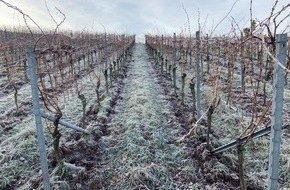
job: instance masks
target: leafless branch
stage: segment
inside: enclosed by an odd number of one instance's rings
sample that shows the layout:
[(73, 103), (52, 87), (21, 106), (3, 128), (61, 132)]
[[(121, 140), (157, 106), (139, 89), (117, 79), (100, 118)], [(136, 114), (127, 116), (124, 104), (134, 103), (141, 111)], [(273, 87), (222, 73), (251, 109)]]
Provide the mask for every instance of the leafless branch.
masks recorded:
[(263, 47), (268, 55), (273, 59), (275, 63), (279, 65), (279, 66), (285, 70), (285, 72), (286, 72), (290, 73), (290, 70), (288, 69), (284, 66), (283, 65), (280, 61), (279, 63), (279, 60), (276, 59), (275, 56), (270, 53), (270, 51), (265, 44), (266, 44), (265, 40), (263, 35), (261, 35), (260, 39), (261, 37)]
[(201, 31), (204, 31), (204, 29), (206, 25), (208, 17), (208, 13), (206, 16), (206, 18), (203, 25), (201, 29)]
[(190, 21), (188, 13), (184, 6), (183, 2), (182, 4), (182, 7), (187, 17), (187, 21), (188, 29), (190, 37), (191, 40), (191, 34), (190, 25)]
[(185, 140), (186, 137), (187, 139), (187, 137), (192, 135), (193, 131), (197, 128), (198, 125), (201, 121), (206, 115), (209, 110), (210, 106), (203, 114), (196, 122), (187, 134), (186, 134), (176, 141), (177, 142), (179, 143)]
[(214, 32), (217, 28), (228, 16), (232, 11), (236, 4), (239, 0), (236, 0), (232, 5), (230, 10), (217, 24), (211, 32), (209, 36), (211, 37)]
[(232, 21), (236, 26), (241, 33), (242, 31), (239, 26), (235, 19), (233, 19), (235, 18), (231, 16), (232, 20)]
[(21, 9), (16, 6), (10, 4), (3, 0), (0, 0), (0, 2), (1, 2), (6, 5), (6, 6), (15, 10), (19, 12), (23, 17), (25, 24), (32, 36), (34, 41), (35, 41), (35, 39), (32, 31), (28, 24), (27, 19), (28, 19), (35, 24), (37, 28), (41, 31), (42, 34), (44, 34), (43, 30), (42, 29), (28, 14), (24, 13)]
[(47, 1), (45, 0), (45, 5), (48, 13), (55, 24), (58, 25), (58, 24), (52, 15), (47, 3)]

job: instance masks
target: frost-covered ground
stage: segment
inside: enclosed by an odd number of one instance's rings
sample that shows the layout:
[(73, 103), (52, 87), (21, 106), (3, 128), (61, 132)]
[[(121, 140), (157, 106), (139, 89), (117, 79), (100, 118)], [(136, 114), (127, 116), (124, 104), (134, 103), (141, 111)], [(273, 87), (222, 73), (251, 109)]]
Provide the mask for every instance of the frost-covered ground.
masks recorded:
[[(48, 129), (52, 126), (52, 122), (44, 122), (50, 173), (52, 188), (57, 189), (127, 189), (240, 189), (236, 153), (234, 149), (218, 155), (210, 155), (205, 147), (206, 127), (206, 120), (201, 121), (201, 130), (181, 142), (176, 142), (193, 127), (192, 119), (191, 97), (188, 85), (192, 76), (188, 74), (186, 81), (185, 106), (180, 105), (180, 70), (178, 70), (177, 90), (178, 98), (174, 93), (167, 73), (161, 78), (154, 60), (144, 44), (136, 44), (125, 63), (119, 71), (119, 75), (113, 82), (109, 93), (102, 98), (101, 107), (97, 106), (94, 86), (91, 82), (91, 77), (87, 75), (81, 78), (76, 82), (84, 87), (82, 91), (88, 102), (86, 113), (85, 128), (93, 131), (93, 135), (84, 135), (62, 127), (61, 150), (68, 172), (62, 175), (56, 174), (54, 168), (56, 164), (51, 145), (51, 135)], [(41, 176), (33, 115), (31, 115), (31, 98), (29, 85), (24, 85), (19, 92), (21, 108), (23, 113), (22, 117), (16, 117), (12, 114), (15, 110), (13, 94), (0, 98), (0, 113), (7, 123), (1, 121), (2, 126), (0, 137), (0, 189), (41, 189)], [(251, 142), (246, 146), (245, 155), (245, 178), (248, 189), (265, 189), (267, 173), (268, 145), (269, 139), (265, 137)], [(230, 141), (240, 133), (241, 111), (235, 108), (235, 104), (228, 106), (223, 100), (213, 114), (213, 124), (211, 136), (211, 145), (215, 147)], [(74, 88), (65, 93), (60, 95), (59, 103), (64, 115), (62, 119), (76, 125), (81, 124), (82, 112), (82, 105)], [(282, 144), (281, 171), (281, 182), (285, 188), (290, 186), (287, 182), (289, 178), (289, 142), (284, 136)], [(202, 85), (202, 113), (207, 109), (213, 88), (205, 81)], [(285, 102), (289, 103), (288, 91), (285, 91)], [(220, 96), (225, 99), (224, 91), (220, 88)], [(104, 79), (102, 78), (101, 91), (104, 92)], [(234, 76), (236, 82), (238, 83), (238, 76)], [(247, 123), (247, 117), (243, 118)]]
[(193, 179), (197, 171), (190, 159), (185, 158), (183, 148), (172, 143), (180, 134), (180, 127), (171, 113), (172, 108), (162, 93), (162, 89), (156, 78), (150, 61), (144, 45), (137, 44), (133, 52), (133, 60), (128, 69), (128, 76), (124, 81), (125, 85), (120, 95), (122, 98), (118, 100), (115, 109), (115, 114), (113, 114), (109, 130), (111, 131), (111, 135), (104, 139), (104, 149), (103, 162), (106, 163), (103, 169), (104, 184), (103, 189), (171, 189), (190, 188), (190, 179)]

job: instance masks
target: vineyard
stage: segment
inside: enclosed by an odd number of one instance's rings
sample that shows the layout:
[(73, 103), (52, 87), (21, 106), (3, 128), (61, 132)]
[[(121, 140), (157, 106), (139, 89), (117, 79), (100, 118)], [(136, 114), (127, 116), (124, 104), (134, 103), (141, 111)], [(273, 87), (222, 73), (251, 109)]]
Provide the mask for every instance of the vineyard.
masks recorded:
[[(209, 38), (207, 34), (202, 38), (198, 37), (201, 33), (197, 32), (195, 38), (180, 36), (146, 36), (146, 42), (157, 64), (155, 65), (162, 80), (169, 80), (173, 93), (179, 101), (175, 114), (185, 113), (183, 126), (189, 125), (188, 133), (177, 141), (188, 143), (190, 136), (197, 136), (209, 152), (214, 153), (222, 152), (227, 162), (204, 164), (205, 170), (203, 171), (207, 181), (217, 179), (220, 175), (222, 179), (229, 175), (229, 181), (233, 181), (236, 174), (232, 170), (244, 171), (246, 176), (253, 180), (260, 188), (265, 189), (266, 181), (262, 182), (259, 180), (267, 178), (267, 174), (269, 146), (269, 136), (265, 129), (269, 129), (274, 116), (272, 109), (273, 91), (273, 84), (274, 60), (268, 52), (273, 52), (273, 43), (262, 42), (266, 39), (254, 39), (243, 41), (243, 37), (219, 37)], [(289, 98), (288, 72), (280, 75), (277, 80), (283, 80), (282, 86), (284, 90), (284, 101), (282, 119), (281, 123), (285, 130), (282, 136), (280, 175), (279, 179), (280, 183), (286, 185), (281, 187), (288, 188), (289, 184), (289, 146)], [(290, 68), (290, 49), (287, 45), (287, 62), (284, 69)], [(213, 177), (215, 169), (207, 169), (216, 167), (217, 164), (221, 167), (218, 174)], [(243, 143), (239, 145), (239, 139), (245, 139)], [(257, 137), (262, 137), (252, 141), (248, 139)], [(228, 169), (237, 164), (236, 168)], [(227, 150), (235, 146), (234, 150)], [(214, 159), (211, 154), (210, 160)], [(231, 143), (233, 140), (237, 144)], [(241, 171), (239, 174), (241, 179)], [(255, 189), (259, 189), (256, 185)]]
[[(270, 42), (263, 48), (263, 41), (256, 39), (246, 41), (237, 37), (218, 37), (200, 36), (198, 31), (195, 37), (177, 36), (146, 36), (146, 44), (135, 44), (135, 36), (81, 33), (34, 34), (38, 39), (34, 47), (29, 48), (31, 36), (27, 31), (8, 32), (2, 29), (1, 34), (1, 113), (1, 189), (39, 189), (42, 185), (42, 173), (40, 169), (30, 84), (32, 80), (30, 61), (36, 64), (37, 82), (45, 141), (50, 182), (53, 189), (205, 189), (239, 189), (242, 177), (248, 189), (264, 189), (266, 183), (269, 152), (269, 131), (254, 140), (250, 139), (257, 131), (271, 128), (273, 90), (274, 61), (265, 50), (273, 52), (273, 47)], [(283, 129), (281, 150), (279, 183), (281, 187), (288, 188), (290, 179), (289, 156), (289, 98), (288, 72), (279, 79), (285, 79), (282, 123)], [(230, 142), (248, 136), (250, 140), (216, 153), (217, 148)], [(289, 68), (289, 46), (287, 46), (287, 68)]]
[[(198, 22), (199, 30), (194, 33), (190, 31), (189, 17), (185, 8), (182, 4), (188, 20), (188, 26), (183, 32), (171, 34), (146, 34), (144, 43), (136, 42), (136, 36), (127, 34), (65, 31), (58, 29), (66, 17), (60, 10), (55, 8), (64, 18), (58, 24), (45, 4), (49, 14), (57, 26), (53, 31), (44, 30), (20, 9), (2, 1), (7, 6), (21, 13), (26, 23), (27, 28), (0, 28), (0, 190), (29, 189), (59, 190), (140, 189), (186, 190), (207, 189), (253, 190), (290, 188), (290, 66), (289, 25), (279, 35), (278, 26), (289, 18), (289, 14), (283, 15), (290, 4), (277, 11), (277, 0), (268, 18), (262, 21), (250, 20), (250, 28), (240, 29), (237, 22), (232, 19), (232, 30), (227, 35), (217, 35), (213, 32), (220, 23), (209, 32), (205, 32)], [(37, 28), (28, 27), (27, 20), (32, 21)]]
[[(84, 131), (91, 134), (92, 130), (96, 130), (96, 120), (102, 121), (102, 117), (106, 117), (110, 103), (114, 97), (113, 94), (108, 94), (109, 88), (113, 88), (114, 81), (118, 81), (125, 77), (126, 72), (126, 63), (130, 56), (129, 52), (134, 43), (135, 37), (122, 35), (108, 34), (102, 34), (68, 33), (56, 34), (48, 33), (44, 35), (35, 33), (33, 37), (38, 39), (33, 48), (33, 54), (37, 68), (38, 86), (40, 94), (41, 106), (43, 111), (59, 120), (63, 119), (84, 129), (91, 129), (90, 132)], [(13, 189), (21, 186), (29, 179), (37, 186), (41, 179), (32, 178), (39, 165), (35, 127), (33, 116), (32, 95), (29, 83), (30, 79), (28, 64), (28, 58), (29, 44), (31, 44), (31, 34), (26, 31), (9, 32), (1, 30), (1, 39), (4, 39), (1, 44), (1, 120), (1, 183), (0, 185), (1, 189)], [(47, 145), (48, 149), (55, 148), (56, 152), (51, 155), (48, 150), (48, 157), (54, 157), (49, 165), (54, 166), (58, 164), (63, 165), (61, 157), (63, 147), (59, 147), (60, 137), (75, 134), (77, 139), (81, 138), (81, 133), (73, 133), (73, 131), (63, 132), (67, 129), (60, 129), (57, 122), (51, 122), (45, 121), (44, 125)], [(82, 140), (93, 138), (91, 136), (82, 138)], [(65, 172), (65, 168), (60, 171), (54, 171), (60, 173)], [(32, 185), (30, 183), (26, 188)]]

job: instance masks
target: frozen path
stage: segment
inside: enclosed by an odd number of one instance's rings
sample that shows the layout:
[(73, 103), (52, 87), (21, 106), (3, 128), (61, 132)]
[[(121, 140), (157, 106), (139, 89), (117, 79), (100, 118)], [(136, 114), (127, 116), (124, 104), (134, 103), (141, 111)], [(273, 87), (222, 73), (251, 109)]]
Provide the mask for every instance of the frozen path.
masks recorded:
[(112, 122), (109, 128), (111, 135), (103, 139), (104, 146), (102, 179), (104, 189), (175, 189), (188, 186), (183, 182), (192, 177), (195, 173), (193, 166), (184, 156), (183, 149), (171, 143), (174, 138), (180, 136), (177, 124), (169, 126), (175, 120), (170, 110), (170, 106), (162, 93), (161, 86), (159, 85), (150, 61), (145, 45), (137, 43), (133, 50), (133, 60), (129, 65), (127, 78), (124, 81), (125, 84), (120, 96), (123, 97), (118, 100), (114, 109), (116, 113), (112, 115)]

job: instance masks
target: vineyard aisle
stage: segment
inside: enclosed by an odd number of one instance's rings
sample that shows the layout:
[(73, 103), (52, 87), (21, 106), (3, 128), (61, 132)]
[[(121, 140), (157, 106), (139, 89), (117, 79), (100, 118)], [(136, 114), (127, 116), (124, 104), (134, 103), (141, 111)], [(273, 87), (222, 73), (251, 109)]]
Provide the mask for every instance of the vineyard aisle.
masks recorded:
[(145, 188), (154, 189), (174, 189), (182, 187), (188, 187), (192, 185), (191, 180), (195, 178), (196, 170), (193, 163), (189, 159), (185, 158), (184, 149), (172, 143), (176, 139), (180, 136), (180, 132), (181, 128), (172, 112), (172, 107), (162, 92), (162, 88), (153, 69), (154, 61), (149, 57), (145, 44), (136, 44), (133, 50), (132, 60), (129, 64), (126, 78), (124, 80), (125, 85), (114, 108), (114, 114), (111, 115), (111, 121), (109, 129), (111, 132), (109, 136), (103, 138), (102, 143), (104, 150), (102, 161), (103, 166), (102, 171), (102, 186), (106, 189), (141, 189)]

